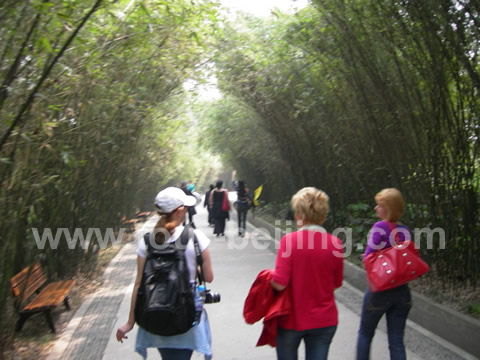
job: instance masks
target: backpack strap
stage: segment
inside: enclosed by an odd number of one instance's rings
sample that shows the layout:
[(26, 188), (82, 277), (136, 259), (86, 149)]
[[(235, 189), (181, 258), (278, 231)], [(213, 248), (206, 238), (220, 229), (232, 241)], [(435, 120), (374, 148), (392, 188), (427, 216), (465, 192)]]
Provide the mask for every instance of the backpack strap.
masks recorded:
[(144, 234), (144, 240), (147, 250), (147, 258), (149, 255), (152, 251), (152, 245), (150, 241), (150, 232)]
[(182, 249), (186, 249), (186, 247), (191, 237), (191, 232), (189, 226), (187, 226), (189, 225), (185, 226), (183, 231), (179, 238), (174, 242), (178, 243), (180, 245)]
[(198, 239), (194, 232), (194, 228), (189, 224), (185, 226), (185, 228), (180, 237), (182, 246), (186, 246), (186, 245), (193, 236), (195, 255), (196, 253), (197, 277), (200, 284), (204, 283), (204, 279), (202, 267), (203, 263), (203, 259), (199, 245)]
[(194, 233), (194, 246), (196, 255), (197, 271), (197, 275), (200, 284), (204, 283), (203, 269), (202, 268), (203, 263), (203, 259), (197, 238)]

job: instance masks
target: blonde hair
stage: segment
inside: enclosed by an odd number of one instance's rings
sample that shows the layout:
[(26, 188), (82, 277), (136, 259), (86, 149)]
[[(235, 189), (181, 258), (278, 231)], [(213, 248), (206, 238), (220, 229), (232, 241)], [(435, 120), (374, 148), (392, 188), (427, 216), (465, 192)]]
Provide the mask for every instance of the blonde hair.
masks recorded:
[(291, 203), (293, 211), (303, 217), (304, 221), (307, 221), (311, 223), (320, 225), (325, 221), (329, 208), (329, 198), (326, 193), (313, 187), (305, 187), (297, 192), (292, 198)]
[(375, 201), (380, 205), (384, 206), (387, 210), (387, 218), (386, 220), (394, 222), (398, 221), (401, 217), (403, 213), (404, 209), (404, 201), (403, 197), (401, 193), (398, 189), (394, 188), (386, 188), (377, 193), (375, 197)]
[(168, 214), (162, 214), (159, 220), (154, 227), (155, 240), (156, 244), (161, 245), (165, 243), (168, 239), (170, 235), (169, 234), (173, 233), (175, 228), (181, 224), (177, 221), (179, 220), (172, 219), (172, 215), (179, 209), (177, 209), (172, 212)]

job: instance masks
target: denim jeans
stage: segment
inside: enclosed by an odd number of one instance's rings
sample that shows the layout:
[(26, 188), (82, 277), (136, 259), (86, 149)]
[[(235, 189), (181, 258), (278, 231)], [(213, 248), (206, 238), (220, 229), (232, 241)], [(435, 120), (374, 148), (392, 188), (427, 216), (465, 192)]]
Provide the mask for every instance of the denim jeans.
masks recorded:
[(326, 360), (328, 355), (329, 348), (337, 327), (335, 326), (322, 328), (312, 329), (302, 331), (298, 331), (278, 328), (277, 339), (277, 344), (276, 351), (278, 360), (297, 360), (298, 356), (298, 348), (302, 339), (305, 341), (305, 360)]
[(238, 217), (238, 222), (239, 234), (245, 234), (246, 230), (246, 221), (248, 209), (247, 207), (238, 207), (237, 211)]
[(187, 349), (165, 348), (160, 348), (158, 349), (161, 355), (162, 360), (190, 360), (193, 353), (193, 350)]
[(406, 322), (412, 304), (410, 291), (408, 285), (403, 285), (396, 288), (380, 292), (373, 293), (368, 290), (365, 294), (363, 302), (360, 327), (358, 334), (356, 356), (356, 360), (369, 360), (370, 346), (377, 326), (383, 314), (386, 314), (388, 339), (390, 355), (391, 360), (406, 360), (406, 353), (403, 341)]

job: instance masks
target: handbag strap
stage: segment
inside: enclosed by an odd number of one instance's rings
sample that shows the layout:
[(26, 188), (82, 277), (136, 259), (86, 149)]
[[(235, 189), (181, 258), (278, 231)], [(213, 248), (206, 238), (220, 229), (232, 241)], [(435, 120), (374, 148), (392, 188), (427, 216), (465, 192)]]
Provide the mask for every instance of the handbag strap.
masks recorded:
[[(387, 221), (386, 222), (390, 229), (391, 233), (395, 231), (397, 228), (397, 227), (393, 222)], [(395, 243), (398, 244), (399, 242), (397, 236), (398, 238), (398, 232), (399, 231), (395, 232), (394, 237)]]

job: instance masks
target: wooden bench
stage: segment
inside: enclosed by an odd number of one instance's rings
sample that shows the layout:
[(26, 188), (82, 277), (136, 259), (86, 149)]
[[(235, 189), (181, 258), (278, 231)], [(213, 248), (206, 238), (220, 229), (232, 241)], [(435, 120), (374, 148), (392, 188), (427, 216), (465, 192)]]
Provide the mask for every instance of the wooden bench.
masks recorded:
[(126, 226), (126, 231), (129, 233), (135, 231), (135, 224), (140, 220), (136, 219), (128, 219), (130, 220), (125, 220), (124, 223)]
[(145, 220), (150, 216), (151, 212), (140, 212), (136, 214), (137, 218)]
[(62, 303), (70, 310), (69, 301), (69, 294), (76, 280), (67, 280), (54, 282), (46, 285), (47, 279), (39, 263), (26, 268), (10, 279), (10, 283), (13, 294), (15, 298), (15, 305), (19, 315), (16, 327), (17, 332), (21, 330), (26, 320), (32, 315), (42, 311), (45, 315), (50, 328), (55, 334), (55, 329), (52, 317), (51, 311)]

